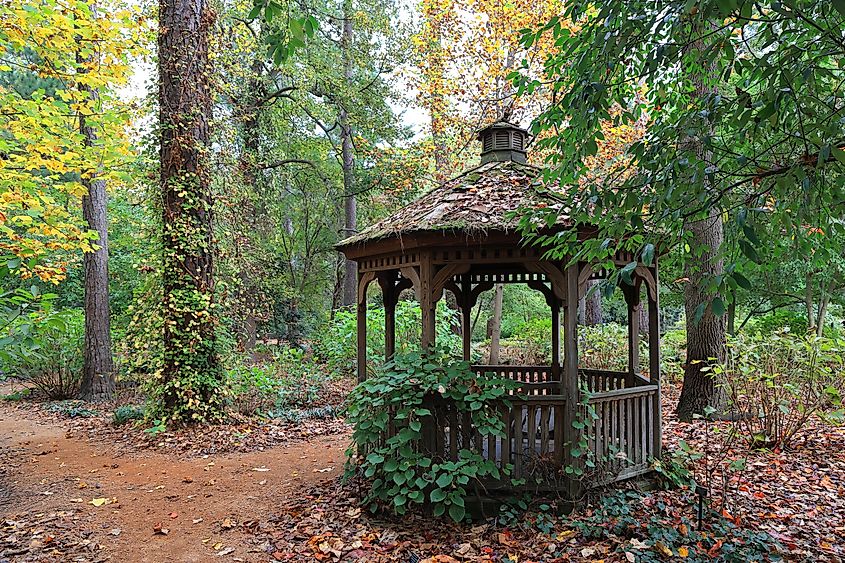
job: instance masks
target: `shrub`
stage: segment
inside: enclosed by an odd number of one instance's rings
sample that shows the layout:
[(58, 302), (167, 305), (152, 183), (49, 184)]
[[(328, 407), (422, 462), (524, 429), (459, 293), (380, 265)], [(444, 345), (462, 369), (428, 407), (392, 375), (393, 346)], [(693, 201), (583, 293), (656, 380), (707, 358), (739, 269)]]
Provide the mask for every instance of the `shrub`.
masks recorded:
[(77, 400), (63, 400), (51, 404), (47, 407), (47, 411), (53, 413), (58, 414), (66, 418), (87, 418), (97, 416), (99, 413), (95, 410), (88, 408), (85, 402)]
[[(356, 369), (357, 339), (357, 313), (350, 310), (338, 310), (334, 319), (314, 340), (315, 353), (333, 372), (344, 375), (353, 375)], [(404, 300), (397, 303), (395, 327), (396, 335), (396, 354), (399, 355), (420, 350), (421, 312), (418, 303)], [(367, 353), (369, 369), (374, 369), (384, 361), (384, 309), (380, 306), (370, 305), (368, 309), (367, 342)], [(436, 314), (436, 341), (459, 353), (461, 349), (461, 339), (452, 329), (458, 322), (456, 312), (445, 305), (445, 300), (440, 300), (437, 305)]]
[[(435, 457), (421, 445), (423, 427), (432, 422), (433, 412), (428, 408), (433, 400), (446, 400), (471, 419), (473, 426), (482, 438), (492, 435), (504, 436), (504, 426), (496, 410), (515, 382), (474, 374), (466, 362), (455, 360), (440, 352), (425, 356), (415, 353), (399, 356), (374, 375), (356, 387), (349, 398), (348, 419), (354, 426), (353, 441), (359, 455), (352, 449), (348, 450), (347, 477), (358, 472), (370, 481), (370, 489), (365, 499), (374, 508), (383, 505), (400, 514), (405, 513), (411, 506), (430, 501), (434, 514), (440, 516), (447, 512), (452, 519), (459, 522), (465, 518), (465, 500), (472, 483), (484, 477), (502, 478), (500, 472), (493, 461), (484, 461), (481, 456), (469, 450), (461, 449), (457, 461)], [(383, 439), (390, 423), (395, 426), (393, 435)]]
[(524, 322), (515, 329), (512, 335), (513, 339), (518, 341), (525, 359), (525, 363), (537, 365), (548, 365), (551, 361), (551, 335), (552, 327), (551, 318), (542, 318), (540, 317)]
[(845, 340), (836, 340), (781, 332), (766, 336), (742, 336), (730, 343), (728, 349), (726, 385), (737, 428), (753, 448), (785, 448), (800, 433), (815, 415), (840, 422), (842, 418), (842, 396), (845, 391), (845, 356)]
[[(626, 371), (628, 366), (628, 353), (627, 328), (615, 323), (607, 323), (599, 325), (578, 327), (580, 364), (582, 368), (600, 369), (622, 371)], [(640, 353), (641, 358), (647, 359), (648, 355)]]
[(142, 406), (134, 405), (122, 405), (113, 411), (112, 420), (114, 425), (122, 425), (130, 421), (143, 419), (145, 415), (145, 410)]
[(84, 319), (81, 311), (70, 309), (60, 311), (43, 311), (35, 312), (17, 320), (12, 327), (12, 332), (18, 333), (15, 340), (7, 344), (0, 360), (0, 368), (5, 376), (16, 378), (31, 384), (50, 400), (61, 400), (73, 397), (77, 394), (81, 380)]
[(281, 384), (275, 375), (275, 368), (271, 365), (238, 365), (226, 371), (226, 378), (232, 406), (238, 413), (249, 416), (269, 411), (275, 405)]

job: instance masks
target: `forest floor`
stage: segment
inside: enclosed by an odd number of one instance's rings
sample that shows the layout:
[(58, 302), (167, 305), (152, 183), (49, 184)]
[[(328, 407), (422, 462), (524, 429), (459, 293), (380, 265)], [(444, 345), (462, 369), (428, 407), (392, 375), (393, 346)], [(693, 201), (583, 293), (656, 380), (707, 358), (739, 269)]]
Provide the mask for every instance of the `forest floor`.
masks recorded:
[[(636, 561), (645, 550), (664, 560), (680, 559), (681, 553), (627, 534), (586, 538), (571, 521), (557, 519), (551, 527), (538, 515), (517, 522), (461, 526), (416, 515), (403, 520), (377, 519), (362, 511), (352, 488), (338, 484), (350, 436), (348, 427), (338, 419), (306, 421), (298, 424), (252, 422), (208, 428), (192, 433), (166, 433), (150, 436), (128, 426), (113, 427), (107, 417), (65, 418), (50, 410), (45, 403), (0, 401), (0, 561), (118, 561), (122, 562), (319, 560), (414, 561), (427, 557), (439, 563), (474, 560), (501, 561)], [(747, 468), (728, 479), (724, 516), (738, 526), (767, 531), (781, 543), (780, 553), (788, 560), (841, 561), (845, 558), (845, 429), (817, 426), (791, 451), (747, 454)], [(696, 512), (691, 495), (659, 490), (644, 503), (669, 525), (684, 530)], [(706, 439), (703, 423), (680, 424), (671, 417), (677, 390), (667, 385), (664, 440), (674, 446), (681, 438), (700, 448)]]

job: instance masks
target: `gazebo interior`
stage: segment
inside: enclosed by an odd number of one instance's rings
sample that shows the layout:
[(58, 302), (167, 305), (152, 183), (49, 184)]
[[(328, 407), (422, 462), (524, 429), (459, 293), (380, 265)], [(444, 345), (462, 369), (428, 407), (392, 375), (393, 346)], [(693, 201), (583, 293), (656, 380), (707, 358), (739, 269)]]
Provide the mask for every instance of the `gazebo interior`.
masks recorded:
[[(627, 479), (650, 471), (650, 460), (660, 456), (661, 441), (659, 316), (657, 263), (637, 263), (631, 277), (634, 285), (619, 284), (628, 305), (628, 369), (624, 371), (585, 369), (578, 365), (578, 304), (591, 280), (605, 279), (612, 273), (587, 263), (545, 259), (545, 249), (527, 244), (516, 230), (514, 212), (522, 208), (560, 206), (537, 181), (540, 170), (526, 163), (527, 132), (509, 123), (497, 122), (478, 133), (482, 144), (481, 165), (447, 181), (394, 214), (342, 242), (338, 248), (358, 264), (358, 378), (367, 377), (367, 289), (375, 281), (382, 290), (385, 313), (385, 356), (392, 357), (396, 349), (395, 309), (402, 290), (413, 290), (422, 312), (421, 348), (430, 348), (435, 342), (435, 306), (447, 290), (453, 293), (462, 315), (463, 359), (471, 361), (471, 313), (481, 293), (493, 289), (496, 284), (523, 284), (542, 293), (551, 311), (551, 365), (471, 365), (477, 374), (492, 372), (521, 383), (500, 411), (507, 436), (482, 438), (465, 419), (446, 404), (432, 404), (433, 420), (425, 429), (424, 446), (443, 459), (458, 459), (460, 449), (468, 449), (501, 466), (512, 464), (511, 478), (528, 480), (533, 488), (566, 490), (573, 481), (564, 469), (581, 463), (582, 456), (572, 455), (579, 442), (586, 443), (598, 467), (594, 470), (600, 482)], [(639, 370), (639, 307), (648, 306), (648, 369)], [(581, 238), (590, 236), (589, 228), (575, 225), (562, 213), (552, 230), (577, 229)], [(620, 251), (613, 259), (619, 269), (635, 261), (635, 256)]]

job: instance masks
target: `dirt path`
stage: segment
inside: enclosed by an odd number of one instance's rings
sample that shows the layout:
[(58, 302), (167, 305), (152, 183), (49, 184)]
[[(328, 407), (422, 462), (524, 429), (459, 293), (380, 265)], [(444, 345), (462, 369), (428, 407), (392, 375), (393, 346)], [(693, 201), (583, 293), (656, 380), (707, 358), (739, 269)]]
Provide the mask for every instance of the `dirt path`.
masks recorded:
[[(10, 561), (40, 560), (49, 551), (51, 522), (58, 522), (88, 545), (90, 557), (82, 560), (108, 560), (125, 562), (206, 561), (268, 561), (271, 557), (263, 547), (244, 543), (245, 535), (236, 532), (257, 525), (286, 500), (300, 495), (304, 485), (340, 474), (348, 435), (323, 436), (307, 442), (285, 444), (260, 452), (181, 459), (157, 453), (113, 456), (108, 445), (67, 436), (63, 427), (29, 419), (24, 412), (0, 405), (0, 478), (0, 523), (6, 522), (0, 538), (6, 537), (6, 557), (13, 556)], [(16, 530), (9, 522), (24, 514), (45, 526)], [(24, 546), (21, 550), (8, 549), (10, 537)], [(109, 499), (109, 503), (97, 507), (90, 503), (95, 499)], [(161, 528), (168, 530), (166, 535), (154, 531)], [(0, 562), (5, 559), (0, 543)], [(59, 552), (54, 560), (65, 560)]]

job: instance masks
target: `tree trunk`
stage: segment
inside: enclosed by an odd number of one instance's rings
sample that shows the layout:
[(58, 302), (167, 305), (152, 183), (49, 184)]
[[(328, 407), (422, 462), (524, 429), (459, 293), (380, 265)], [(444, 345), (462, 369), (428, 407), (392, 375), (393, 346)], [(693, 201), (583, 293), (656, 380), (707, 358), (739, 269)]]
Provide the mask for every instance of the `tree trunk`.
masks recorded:
[[(357, 206), (355, 190), (353, 134), (347, 110), (342, 106), (339, 117), (339, 122), (341, 130), (342, 169), (344, 188), (344, 227), (343, 238), (353, 235), (357, 230)], [(353, 37), (352, 19), (353, 15), (351, 0), (344, 0), (343, 7), (343, 13), (344, 21), (341, 41), (342, 45), (344, 69), (344, 75), (347, 85), (351, 85), (353, 76), (353, 61), (351, 52)], [(355, 261), (345, 260), (343, 291), (343, 306), (349, 306), (355, 305), (357, 301), (357, 267)]]
[[(721, 211), (713, 207), (708, 218), (688, 223), (687, 229), (692, 235), (690, 245), (702, 251), (695, 260), (689, 259), (685, 268), (685, 275), (689, 280), (685, 288), (685, 301), (687, 344), (687, 354), (682, 391), (677, 409), (679, 420), (689, 421), (697, 414), (702, 415), (708, 406), (720, 411), (725, 405), (725, 393), (720, 380), (707, 366), (723, 363), (725, 359), (725, 319), (713, 313), (709, 302), (714, 296), (706, 291), (703, 280), (723, 273), (723, 262), (719, 252), (723, 241), (723, 228)], [(699, 323), (695, 319), (697, 310), (702, 303), (705, 308)]]
[(592, 280), (587, 283), (587, 292), (584, 298), (583, 313), (583, 324), (587, 326), (594, 326), (602, 324), (603, 320), (602, 303), (601, 292), (597, 289), (598, 280)]
[(639, 322), (638, 320), (639, 334), (642, 335), (649, 335), (649, 319), (647, 303), (647, 299), (643, 299), (641, 302), (641, 306), (639, 307), (638, 311)]
[(212, 207), (213, 201), (208, 172), (209, 126), (211, 99), (209, 75), (208, 31), (215, 17), (204, 0), (160, 0), (158, 45), (160, 129), (160, 185), (162, 196), (163, 255), (163, 358), (159, 393), (162, 405), (172, 418), (184, 421), (204, 420), (218, 412), (222, 401), (222, 374), (216, 352), (214, 301)]
[(500, 353), (500, 342), (503, 304), (503, 284), (496, 284), (494, 291), (494, 296), (491, 320), (491, 340), (489, 362), (490, 365), (498, 365)]
[[(83, 253), (84, 272), (84, 307), (85, 321), (83, 367), (80, 395), (83, 400), (105, 400), (111, 397), (115, 386), (111, 339), (108, 276), (108, 227), (106, 182), (95, 177), (83, 177), (82, 182), (88, 192), (82, 199), (83, 218), (89, 229), (98, 234), (95, 251)], [(85, 114), (79, 113), (79, 124), (85, 147), (90, 148), (96, 144), (98, 135), (93, 126), (86, 121)], [(80, 89), (86, 92), (93, 106), (99, 104), (99, 92), (84, 85)], [(97, 5), (91, 4), (92, 19), (97, 17)]]
[[(689, 244), (692, 250), (685, 263), (685, 276), (688, 280), (685, 289), (685, 302), (687, 341), (687, 356), (682, 390), (677, 409), (678, 416), (681, 421), (690, 421), (696, 414), (703, 415), (708, 407), (720, 410), (724, 408), (726, 397), (720, 379), (709, 367), (715, 363), (723, 363), (725, 359), (726, 334), (724, 318), (714, 315), (709, 301), (716, 296), (707, 292), (706, 285), (709, 279), (724, 274), (724, 265), (720, 254), (724, 236), (721, 209), (712, 205), (706, 218), (688, 221), (685, 226), (690, 236)], [(718, 80), (718, 71), (714, 66), (700, 70), (700, 74), (691, 77), (696, 90), (692, 94), (693, 99), (704, 100), (717, 92), (713, 83)], [(712, 134), (709, 123), (705, 122), (699, 125), (699, 131), (686, 138), (683, 143), (685, 150), (694, 152), (705, 168), (712, 159), (702, 140), (703, 136)], [(688, 48), (697, 54), (705, 49), (704, 41), (697, 39)], [(693, 33), (701, 35), (706, 26), (693, 26)], [(700, 307), (704, 308), (700, 320), (696, 323), (696, 314)], [(706, 191), (712, 190), (705, 176), (703, 186)]]

